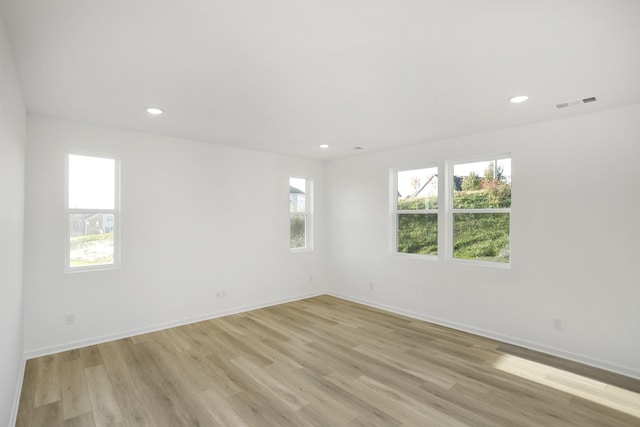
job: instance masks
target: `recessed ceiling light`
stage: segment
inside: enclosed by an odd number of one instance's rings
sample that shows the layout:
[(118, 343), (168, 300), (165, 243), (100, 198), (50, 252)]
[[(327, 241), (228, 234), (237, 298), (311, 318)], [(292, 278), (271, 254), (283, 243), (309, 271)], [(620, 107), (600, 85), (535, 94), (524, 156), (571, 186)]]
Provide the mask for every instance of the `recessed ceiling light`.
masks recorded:
[(519, 95), (521, 96), (515, 96), (509, 99), (510, 102), (513, 103), (521, 103), (527, 100), (528, 100), (528, 96), (524, 95)]
[(325, 149), (329, 148), (329, 145), (327, 144), (320, 144), (319, 147), (323, 149)]
[(161, 109), (153, 107), (150, 107), (145, 110), (150, 114), (154, 115), (158, 115), (163, 114), (164, 111)]

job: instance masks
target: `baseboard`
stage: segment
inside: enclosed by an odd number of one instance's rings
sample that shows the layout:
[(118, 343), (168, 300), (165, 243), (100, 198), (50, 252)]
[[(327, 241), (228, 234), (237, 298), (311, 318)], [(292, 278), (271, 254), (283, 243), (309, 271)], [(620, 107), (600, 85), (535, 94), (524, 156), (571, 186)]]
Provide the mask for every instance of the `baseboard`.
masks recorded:
[(335, 297), (383, 310), (447, 327), (480, 336), (492, 339), (544, 353), (612, 372), (636, 379), (640, 379), (640, 371), (635, 369), (611, 363), (580, 354), (570, 352), (538, 343), (510, 336), (479, 328), (421, 314), (391, 306), (357, 298), (331, 291), (327, 291), (327, 294)]
[[(325, 294), (357, 303), (428, 322), (466, 332), (559, 357), (633, 378), (640, 379), (640, 371), (597, 359), (584, 355), (570, 352), (542, 344), (447, 320), (425, 315), (396, 307), (350, 296), (331, 291), (319, 291), (299, 295), (292, 297), (267, 301), (206, 314), (163, 323), (88, 339), (75, 341), (62, 344), (33, 350), (25, 353), (25, 360), (47, 355), (134, 336), (212, 319), (308, 298)], [(24, 373), (24, 362), (23, 364), (19, 388), (17, 392), (18, 400)], [(17, 412), (17, 401), (14, 408)]]
[(98, 344), (119, 339), (127, 338), (148, 333), (208, 320), (281, 304), (321, 295), (326, 292), (323, 291), (300, 294), (293, 297), (271, 300), (210, 313), (152, 325), (97, 337), (69, 342), (58, 345), (45, 347), (25, 352), (25, 359), (29, 359)]
[(15, 390), (13, 405), (11, 414), (8, 426), (11, 427), (16, 425), (19, 406), (22, 388), (26, 366), (26, 358), (23, 357), (16, 387), (16, 392)]

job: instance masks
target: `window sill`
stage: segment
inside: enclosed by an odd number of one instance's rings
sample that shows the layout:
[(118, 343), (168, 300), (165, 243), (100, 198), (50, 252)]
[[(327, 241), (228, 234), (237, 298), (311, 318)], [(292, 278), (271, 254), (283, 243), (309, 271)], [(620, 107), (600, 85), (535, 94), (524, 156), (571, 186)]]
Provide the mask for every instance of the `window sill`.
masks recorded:
[(492, 268), (508, 270), (511, 269), (511, 263), (504, 263), (487, 261), (473, 260), (461, 259), (455, 258), (451, 258), (446, 261), (454, 264), (483, 267), (488, 268)]
[(290, 252), (293, 253), (300, 253), (309, 252), (313, 252), (313, 248), (290, 248)]
[(408, 259), (426, 261), (437, 261), (438, 259), (438, 255), (413, 254), (405, 253), (395, 252), (391, 254), (391, 257), (401, 259)]
[(118, 270), (120, 269), (120, 265), (118, 264), (116, 265), (104, 265), (96, 266), (78, 267), (74, 268), (68, 267), (65, 269), (65, 273), (76, 274), (76, 273), (93, 272), (99, 271)]

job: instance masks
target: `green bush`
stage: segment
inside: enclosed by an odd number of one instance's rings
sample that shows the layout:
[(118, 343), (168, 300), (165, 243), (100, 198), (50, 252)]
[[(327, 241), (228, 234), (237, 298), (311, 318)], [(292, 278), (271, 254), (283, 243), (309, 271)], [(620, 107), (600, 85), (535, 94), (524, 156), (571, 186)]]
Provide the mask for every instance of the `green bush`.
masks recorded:
[(398, 210), (416, 210), (433, 209), (437, 209), (437, 196), (433, 196), (428, 198), (424, 197), (416, 197), (398, 198)]
[(306, 245), (306, 225), (305, 223), (307, 218), (303, 215), (292, 215), (290, 218), (290, 248), (304, 248)]
[(509, 214), (506, 213), (486, 214), (471, 213), (473, 214), (454, 214), (454, 250), (453, 254), (455, 258), (483, 260), (498, 262), (509, 262)]
[(397, 251), (401, 253), (436, 255), (438, 247), (437, 222), (437, 214), (398, 214), (398, 221)]
[(504, 183), (495, 183), (493, 184), (483, 183), (485, 189), (470, 191), (458, 191), (454, 192), (454, 198), (453, 203), (455, 209), (472, 209), (495, 208), (507, 208), (511, 206), (511, 185)]
[[(480, 260), (498, 262), (509, 262), (509, 213), (459, 213), (454, 215), (454, 249), (453, 254), (455, 258)], [(397, 251), (403, 253), (436, 255), (438, 247), (437, 214), (398, 214), (397, 245)], [(497, 182), (495, 186), (479, 190), (463, 191), (456, 191), (454, 197), (454, 207), (459, 209), (506, 208), (511, 206), (511, 186), (503, 182)], [(408, 198), (398, 200), (398, 209), (411, 210), (424, 209), (425, 199), (416, 199)]]
[(468, 176), (464, 177), (463, 181), (461, 186), (463, 191), (467, 191), (480, 190), (481, 186), (480, 187), (481, 182), (480, 178), (475, 172), (471, 171)]

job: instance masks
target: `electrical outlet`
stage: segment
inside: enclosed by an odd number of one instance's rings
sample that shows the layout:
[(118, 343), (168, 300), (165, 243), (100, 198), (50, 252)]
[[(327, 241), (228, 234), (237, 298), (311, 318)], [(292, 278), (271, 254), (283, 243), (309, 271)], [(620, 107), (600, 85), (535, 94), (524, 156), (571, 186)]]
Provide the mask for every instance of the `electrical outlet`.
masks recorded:
[(71, 314), (73, 313), (69, 314), (65, 314), (64, 319), (65, 326), (66, 325), (73, 325), (75, 322), (75, 314)]
[(374, 284), (373, 282), (369, 282), (369, 290), (374, 290)]
[(228, 297), (227, 296), (227, 291), (223, 289), (224, 290), (220, 290), (216, 291), (216, 295), (215, 293), (217, 299), (224, 298)]
[(310, 275), (309, 278), (309, 282), (312, 283), (313, 283), (314, 280), (313, 275)]
[(563, 326), (562, 319), (558, 318), (553, 318), (553, 324), (552, 322), (553, 328), (554, 330), (561, 331), (563, 330)]

